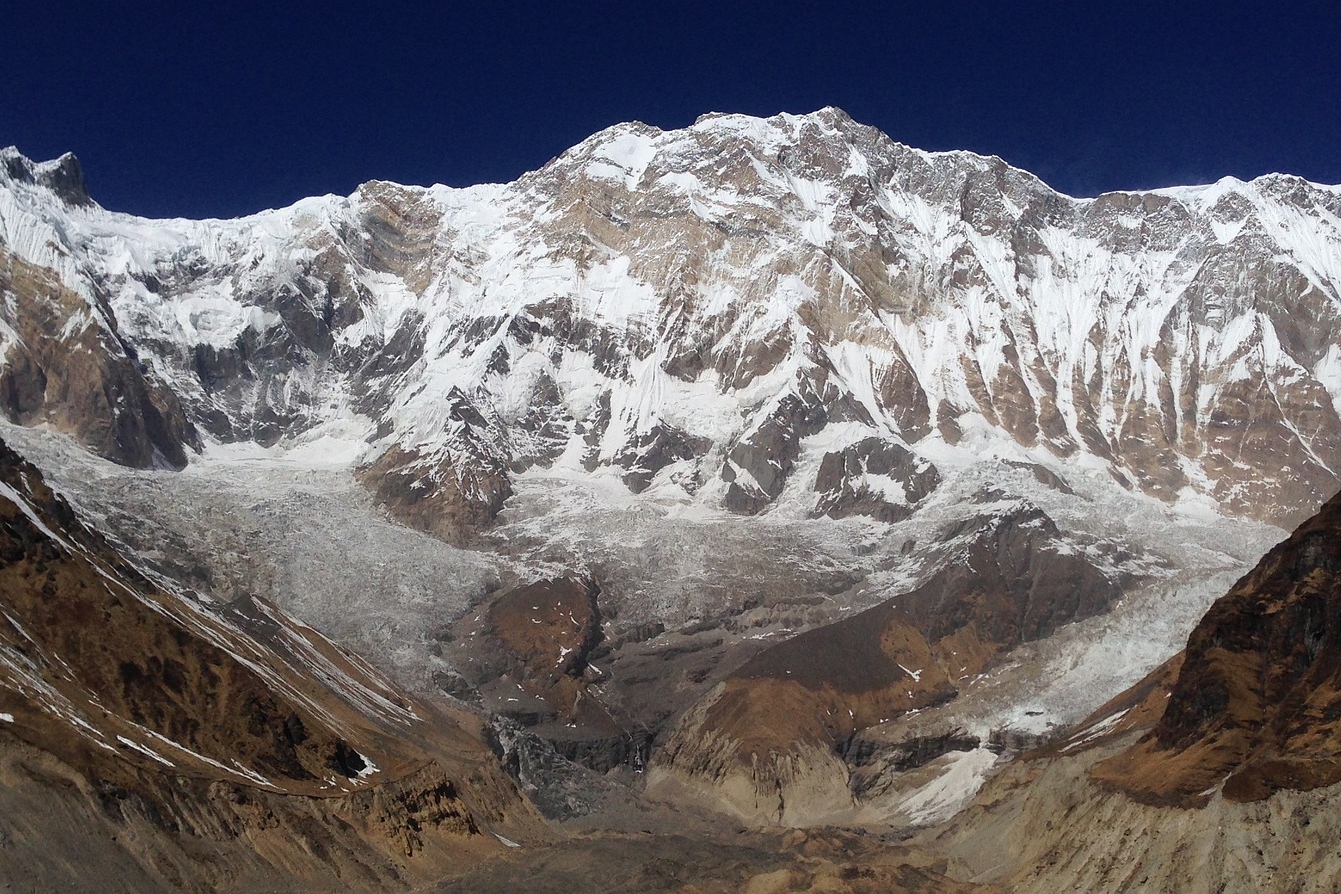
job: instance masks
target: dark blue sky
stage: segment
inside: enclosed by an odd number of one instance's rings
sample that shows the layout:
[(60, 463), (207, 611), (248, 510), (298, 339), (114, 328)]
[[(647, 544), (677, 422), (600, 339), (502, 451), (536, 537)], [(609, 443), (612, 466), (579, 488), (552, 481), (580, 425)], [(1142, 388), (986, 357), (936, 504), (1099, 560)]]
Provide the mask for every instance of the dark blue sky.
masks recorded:
[(41, 159), (72, 150), (81, 157), (93, 195), (106, 207), (149, 215), (228, 216), (289, 203), (305, 195), (349, 192), (368, 178), (458, 185), (515, 178), (604, 126), (633, 118), (671, 129), (713, 110), (766, 115), (833, 105), (915, 147), (994, 153), (1075, 195), (1285, 171), (1323, 182), (1341, 181), (1341, 3), (1034, 2), (734, 3), (305, 3), (125, 4), (16, 0), (0, 24), (0, 141)]

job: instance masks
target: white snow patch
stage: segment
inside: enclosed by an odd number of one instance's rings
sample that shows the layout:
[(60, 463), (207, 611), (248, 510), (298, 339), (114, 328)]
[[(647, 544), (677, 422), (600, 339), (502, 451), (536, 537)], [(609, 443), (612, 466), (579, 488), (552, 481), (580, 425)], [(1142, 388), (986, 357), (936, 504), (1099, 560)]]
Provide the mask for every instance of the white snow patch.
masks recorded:
[(362, 760), (364, 764), (363, 768), (357, 772), (356, 776), (358, 780), (365, 781), (380, 770), (368, 756), (359, 753), (359, 756)]
[(1102, 720), (1085, 730), (1060, 750), (1065, 752), (1095, 740), (1116, 726), (1131, 709), (1124, 709)]
[(169, 767), (176, 767), (173, 763), (145, 746), (121, 735), (117, 735), (117, 741), (126, 746), (150, 758)]
[(944, 770), (937, 778), (915, 790), (901, 802), (900, 808), (912, 822), (920, 824), (933, 824), (949, 818), (965, 806), (982, 786), (989, 772), (998, 760), (998, 756), (986, 747), (964, 752), (952, 752), (939, 759)]

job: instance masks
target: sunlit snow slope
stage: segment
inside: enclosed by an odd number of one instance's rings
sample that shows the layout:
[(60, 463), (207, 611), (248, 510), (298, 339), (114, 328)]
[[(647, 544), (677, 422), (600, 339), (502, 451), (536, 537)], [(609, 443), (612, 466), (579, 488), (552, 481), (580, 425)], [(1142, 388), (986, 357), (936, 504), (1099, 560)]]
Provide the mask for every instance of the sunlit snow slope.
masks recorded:
[[(337, 418), (352, 420), (368, 436), (369, 483), (406, 520), (455, 538), (501, 509), (517, 472), (541, 464), (618, 476), (629, 489), (668, 488), (741, 513), (765, 512), (789, 487), (810, 494), (815, 513), (903, 517), (937, 482), (921, 445), (980, 437), (1015, 441), (1046, 462), (1108, 469), (1118, 480), (1168, 501), (1211, 497), (1226, 511), (1282, 523), (1308, 515), (1337, 485), (1341, 356), (1337, 284), (1341, 279), (1341, 191), (1285, 176), (1076, 201), (994, 157), (914, 151), (830, 108), (807, 116), (708, 116), (680, 132), (624, 124), (600, 133), (515, 183), (458, 189), (368, 183), (348, 198), (327, 196), (235, 221), (149, 221), (105, 211), (88, 200), (72, 156), (38, 165), (7, 149), (0, 167), (0, 243), (7, 258), (4, 410), (20, 420), (61, 417), (61, 396), (40, 385), (54, 374), (20, 319), (57, 289), (80, 297), (49, 309), (48, 330), (67, 343), (98, 331), (102, 350), (131, 359), (130, 384), (101, 373), (114, 417), (143, 415), (130, 390), (148, 391), (164, 422), (146, 426), (159, 455), (171, 458), (195, 437), (176, 409), (209, 438), (274, 443)], [(798, 461), (817, 450), (818, 477), (795, 481)], [(24, 282), (24, 262), (54, 275), (55, 282)]]

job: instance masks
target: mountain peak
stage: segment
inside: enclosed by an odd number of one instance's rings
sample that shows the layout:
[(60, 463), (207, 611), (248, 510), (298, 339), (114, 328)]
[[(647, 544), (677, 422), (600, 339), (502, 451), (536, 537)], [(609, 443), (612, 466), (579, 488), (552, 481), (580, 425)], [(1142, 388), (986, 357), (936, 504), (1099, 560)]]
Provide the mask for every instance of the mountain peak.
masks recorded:
[(57, 159), (43, 162), (35, 162), (24, 155), (14, 146), (0, 149), (0, 175), (12, 181), (27, 183), (48, 189), (69, 206), (81, 206), (94, 204), (88, 193), (81, 164), (73, 152), (66, 152)]

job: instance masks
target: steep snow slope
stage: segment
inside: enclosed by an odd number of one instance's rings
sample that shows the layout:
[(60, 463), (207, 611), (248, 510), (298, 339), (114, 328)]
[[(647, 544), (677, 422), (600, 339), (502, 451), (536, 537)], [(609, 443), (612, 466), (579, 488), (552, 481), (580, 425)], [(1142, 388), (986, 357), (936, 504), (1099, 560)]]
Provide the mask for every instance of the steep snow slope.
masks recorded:
[[(825, 453), (848, 451), (849, 501), (874, 514), (906, 511), (926, 490), (922, 465), (868, 459), (884, 443), (907, 449), (985, 429), (1068, 465), (1094, 464), (1166, 501), (1210, 495), (1227, 510), (1279, 521), (1304, 515), (1336, 486), (1341, 368), (1337, 334), (1341, 192), (1284, 177), (1074, 201), (997, 159), (908, 149), (830, 109), (807, 116), (710, 116), (679, 132), (625, 124), (603, 131), (516, 183), (458, 190), (369, 183), (348, 198), (326, 197), (235, 221), (145, 221), (62, 200), (51, 184), (68, 160), (37, 165), (8, 150), (0, 199), (0, 237), (13, 255), (49, 270), (88, 302), (87, 325), (107, 326), (213, 437), (277, 442), (345, 410), (364, 418), (380, 496), (413, 520), (442, 533), (485, 521), (502, 507), (515, 472), (569, 454), (639, 490), (659, 481), (740, 512), (763, 510), (791, 483), (808, 438), (825, 431)], [(832, 513), (843, 501), (831, 495), (814, 508)]]

